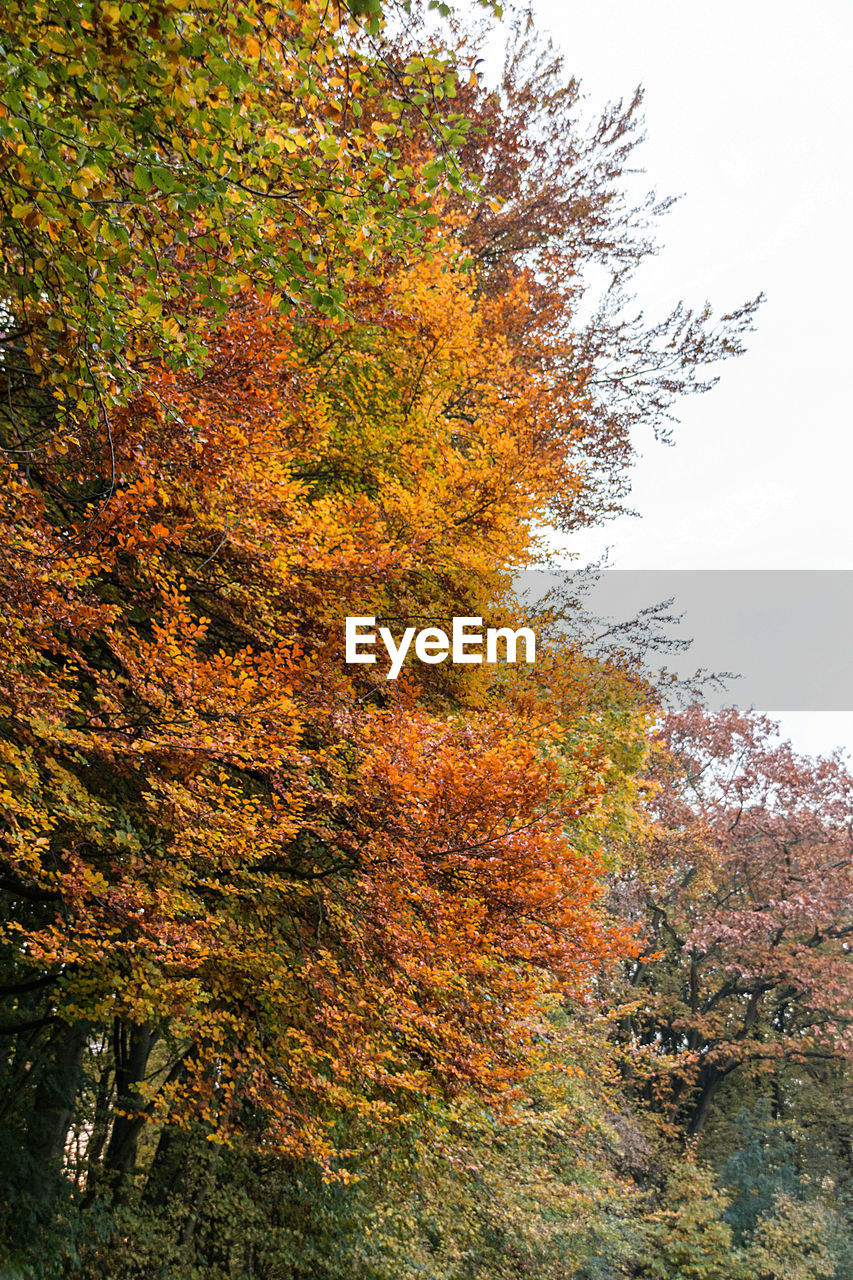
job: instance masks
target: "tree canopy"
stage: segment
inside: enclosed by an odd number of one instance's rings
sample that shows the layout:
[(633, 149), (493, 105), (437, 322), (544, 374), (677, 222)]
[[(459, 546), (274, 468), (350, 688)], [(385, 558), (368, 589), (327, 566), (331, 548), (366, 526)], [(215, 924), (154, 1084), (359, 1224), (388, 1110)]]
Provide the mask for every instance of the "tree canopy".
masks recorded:
[[(714, 1276), (734, 1246), (744, 1275), (830, 1275), (842, 1253), (845, 1176), (808, 1191), (812, 1154), (773, 1187), (761, 1215), (741, 1211), (742, 1171), (725, 1123), (746, 1108), (768, 1153), (767, 1089), (778, 1121), (797, 1095), (823, 1133), (826, 1090), (848, 1070), (849, 778), (842, 762), (800, 763), (752, 717), (711, 720), (698, 708), (664, 726), (656, 693), (627, 666), (580, 650), (543, 606), (536, 665), (408, 665), (397, 680), (344, 661), (344, 619), (368, 614), (395, 631), (472, 616), (499, 627), (522, 623), (513, 575), (547, 557), (548, 531), (604, 518), (620, 501), (637, 421), (665, 430), (678, 395), (710, 387), (716, 362), (741, 351), (757, 302), (720, 316), (683, 305), (656, 324), (625, 310), (631, 272), (654, 250), (650, 227), (666, 202), (630, 202), (623, 181), (639, 136), (640, 94), (585, 122), (575, 82), (523, 13), (510, 21), (504, 75), (493, 87), (478, 72), (476, 40), (458, 14), (443, 26), (406, 6), (64, 0), (13, 0), (0, 17), (2, 579), (0, 932), (0, 1248), (22, 1276), (317, 1277)], [(685, 1185), (703, 1201), (689, 1245), (682, 1241)], [(589, 307), (594, 269), (609, 281), (600, 306)]]

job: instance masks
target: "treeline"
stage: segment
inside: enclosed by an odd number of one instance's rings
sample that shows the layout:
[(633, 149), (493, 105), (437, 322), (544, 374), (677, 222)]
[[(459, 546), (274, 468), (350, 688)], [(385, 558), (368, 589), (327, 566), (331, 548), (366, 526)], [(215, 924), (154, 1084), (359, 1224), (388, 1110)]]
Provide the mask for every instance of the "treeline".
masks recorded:
[(344, 618), (371, 614), (395, 631), (467, 616), (520, 625), (513, 575), (547, 556), (549, 528), (570, 532), (618, 508), (637, 422), (664, 430), (678, 395), (711, 386), (710, 365), (739, 351), (756, 303), (719, 318), (682, 306), (654, 325), (625, 308), (631, 273), (654, 249), (650, 226), (666, 204), (625, 195), (639, 129), (640, 95), (585, 119), (577, 85), (524, 13), (507, 22), (504, 76), (495, 88), (479, 74), (479, 47), (498, 19), (484, 11), (480, 33), (410, 5), (86, 0), (11, 0), (0, 17), (2, 583), (0, 933), (0, 1255), (9, 1276), (259, 1280), (553, 1278), (849, 1276), (851, 780), (842, 763), (799, 761), (761, 719), (690, 711), (664, 720), (653, 692), (620, 655), (594, 658), (573, 644), (556, 601), (540, 605), (535, 667), (413, 665), (391, 684), (380, 669), (344, 663)]

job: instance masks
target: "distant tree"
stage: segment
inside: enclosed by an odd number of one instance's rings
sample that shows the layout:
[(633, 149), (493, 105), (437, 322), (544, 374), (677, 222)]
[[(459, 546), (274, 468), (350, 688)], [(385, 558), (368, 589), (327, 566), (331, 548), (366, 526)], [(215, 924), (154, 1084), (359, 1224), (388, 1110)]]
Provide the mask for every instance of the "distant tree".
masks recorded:
[(779, 743), (774, 724), (763, 717), (731, 711), (711, 715), (696, 707), (666, 719), (650, 784), (648, 837), (618, 880), (617, 895), (627, 913), (643, 925), (648, 955), (631, 966), (630, 978), (632, 1007), (623, 1024), (624, 1040), (649, 1067), (643, 1094), (691, 1135), (703, 1130), (722, 1085), (735, 1071), (770, 1077), (792, 1063), (805, 1075), (849, 1061), (853, 1044), (853, 778), (840, 756), (816, 761), (797, 756), (788, 743)]

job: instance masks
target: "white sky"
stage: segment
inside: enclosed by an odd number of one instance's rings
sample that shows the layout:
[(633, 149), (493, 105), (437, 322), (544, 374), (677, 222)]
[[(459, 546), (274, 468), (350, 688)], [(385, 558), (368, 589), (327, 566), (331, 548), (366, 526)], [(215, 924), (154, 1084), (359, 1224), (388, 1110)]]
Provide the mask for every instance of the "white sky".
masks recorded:
[[(851, 417), (853, 266), (850, 243), (853, 232), (853, 0), (816, 0), (808, 6), (784, 0), (717, 0), (712, 9), (684, 0), (536, 0), (537, 25), (552, 34), (594, 107), (645, 85), (646, 140), (637, 156), (658, 194), (685, 194), (660, 225), (664, 250), (637, 277), (637, 298), (651, 317), (681, 298), (727, 311), (762, 290), (768, 294), (746, 356), (722, 366), (722, 381), (709, 395), (683, 401), (673, 449), (642, 438), (630, 503), (642, 514), (572, 538), (571, 549), (592, 560), (609, 546), (612, 568), (853, 569), (850, 492), (853, 481), (853, 435)], [(801, 751), (853, 748), (853, 713), (785, 714), (782, 727)]]

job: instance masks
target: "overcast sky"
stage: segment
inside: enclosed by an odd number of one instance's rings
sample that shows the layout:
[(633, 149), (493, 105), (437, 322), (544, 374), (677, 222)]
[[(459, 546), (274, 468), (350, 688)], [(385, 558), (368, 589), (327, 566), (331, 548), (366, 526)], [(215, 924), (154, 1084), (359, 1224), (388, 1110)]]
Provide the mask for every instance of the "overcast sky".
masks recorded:
[[(808, 7), (785, 0), (718, 0), (711, 8), (675, 0), (537, 0), (537, 25), (553, 34), (593, 106), (630, 93), (638, 82), (645, 87), (647, 139), (638, 153), (651, 187), (683, 197), (662, 222), (663, 252), (638, 276), (638, 299), (651, 316), (680, 298), (728, 310), (762, 290), (768, 295), (747, 355), (722, 367), (721, 383), (708, 395), (684, 401), (674, 448), (642, 438), (630, 502), (643, 518), (619, 520), (572, 541), (572, 549), (591, 559), (609, 545), (612, 565), (619, 568), (853, 569), (853, 434), (851, 426), (853, 235), (853, 92), (853, 0), (817, 0)], [(853, 749), (853, 714), (785, 715), (782, 726), (801, 750)]]

